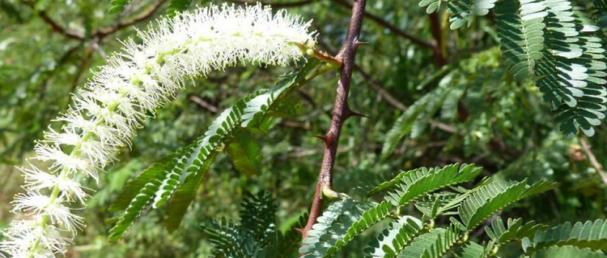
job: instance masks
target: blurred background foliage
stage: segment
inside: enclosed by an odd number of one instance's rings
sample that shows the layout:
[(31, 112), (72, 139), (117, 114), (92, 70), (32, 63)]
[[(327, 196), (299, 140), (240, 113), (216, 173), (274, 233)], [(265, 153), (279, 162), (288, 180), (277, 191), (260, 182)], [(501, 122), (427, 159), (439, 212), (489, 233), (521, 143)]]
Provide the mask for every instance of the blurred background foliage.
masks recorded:
[[(559, 132), (550, 110), (535, 85), (515, 81), (500, 56), (491, 16), (475, 21), (470, 28), (450, 31), (446, 12), (429, 15), (412, 0), (397, 1), (375, 0), (368, 3), (361, 40), (367, 43), (358, 51), (350, 101), (352, 108), (366, 116), (348, 120), (341, 134), (334, 189), (352, 194), (359, 192), (358, 186), (382, 181), (402, 169), (449, 164), (455, 162), (475, 163), (485, 168), (483, 174), (515, 179), (550, 179), (560, 183), (559, 189), (521, 204), (508, 214), (550, 222), (605, 218), (606, 182), (601, 179), (607, 150), (607, 130), (603, 125), (592, 138), (565, 136)], [(194, 81), (169, 104), (148, 121), (131, 146), (107, 171), (97, 187), (90, 181), (91, 188), (98, 189), (83, 212), (88, 225), (69, 252), (67, 257), (208, 257), (211, 248), (199, 224), (212, 218), (237, 219), (239, 206), (245, 192), (268, 191), (276, 200), (279, 229), (293, 224), (307, 209), (313, 193), (322, 153), (322, 145), (316, 137), (328, 128), (337, 77), (332, 73), (316, 79), (302, 88), (285, 118), (276, 121), (275, 129), (264, 134), (242, 136), (255, 138), (256, 142), (247, 147), (249, 159), (244, 161), (222, 155), (207, 174), (195, 200), (178, 230), (170, 233), (158, 223), (158, 216), (143, 216), (118, 244), (107, 242), (107, 232), (115, 215), (107, 209), (125, 183), (144, 168), (191, 141), (203, 132), (217, 113), (258, 88), (271, 86), (288, 68), (232, 68)], [(17, 168), (31, 152), (35, 142), (56, 115), (66, 109), (73, 91), (83, 84), (106, 58), (121, 46), (121, 42), (160, 16), (171, 15), (176, 11), (224, 1), (197, 1), (133, 0), (117, 11), (109, 1), (79, 0), (0, 0), (0, 179), (0, 229), (10, 220), (9, 203), (22, 181)], [(350, 13), (348, 0), (294, 0), (273, 2), (274, 8), (284, 8), (313, 22), (322, 50), (336, 53), (345, 34)], [(578, 1), (579, 5), (590, 6), (589, 1)], [(350, 250), (350, 257), (356, 257), (357, 250)], [(240, 5), (239, 0), (227, 0)]]

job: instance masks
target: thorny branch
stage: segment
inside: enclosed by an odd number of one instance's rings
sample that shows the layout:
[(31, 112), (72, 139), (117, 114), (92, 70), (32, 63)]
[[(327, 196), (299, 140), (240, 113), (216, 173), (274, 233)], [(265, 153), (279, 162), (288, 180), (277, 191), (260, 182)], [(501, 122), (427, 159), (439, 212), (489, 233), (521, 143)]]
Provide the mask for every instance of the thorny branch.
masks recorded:
[(348, 105), (348, 96), (354, 63), (356, 50), (360, 43), (358, 39), (361, 29), (362, 21), (364, 16), (365, 0), (355, 0), (352, 6), (352, 13), (346, 37), (341, 50), (337, 56), (342, 62), (339, 81), (337, 87), (337, 92), (333, 109), (331, 123), (329, 130), (322, 138), (324, 142), (324, 152), (320, 172), (311, 207), (307, 223), (302, 232), (303, 238), (306, 238), (308, 233), (321, 213), (323, 193), (331, 192), (332, 172), (335, 162), (340, 132), (344, 122), (347, 118), (357, 114), (350, 109)]

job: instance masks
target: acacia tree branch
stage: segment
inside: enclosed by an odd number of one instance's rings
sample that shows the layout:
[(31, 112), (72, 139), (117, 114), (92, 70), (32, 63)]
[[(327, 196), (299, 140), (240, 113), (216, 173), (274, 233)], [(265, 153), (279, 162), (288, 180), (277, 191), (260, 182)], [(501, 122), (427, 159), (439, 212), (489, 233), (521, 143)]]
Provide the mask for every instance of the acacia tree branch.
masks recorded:
[[(288, 8), (299, 7), (314, 3), (317, 0), (301, 0), (299, 1), (295, 1), (277, 2), (259, 1), (264, 5), (269, 5), (273, 8)], [(228, 0), (228, 2), (247, 4), (252, 4), (257, 3), (257, 1), (245, 0)]]
[(305, 239), (321, 212), (323, 193), (331, 191), (332, 173), (336, 157), (338, 143), (341, 129), (346, 119), (357, 114), (352, 112), (348, 105), (348, 96), (354, 64), (356, 50), (360, 43), (358, 39), (361, 29), (365, 6), (365, 0), (355, 0), (352, 6), (352, 13), (346, 37), (341, 50), (337, 57), (342, 60), (342, 64), (340, 72), (340, 78), (337, 85), (336, 96), (332, 114), (331, 124), (329, 130), (322, 138), (324, 142), (324, 152), (317, 184), (311, 206), (307, 223), (302, 232), (303, 238)]
[(591, 165), (597, 172), (600, 176), (602, 180), (606, 185), (607, 183), (607, 173), (604, 169), (602, 165), (597, 159), (593, 152), (592, 153), (591, 147), (586, 138), (584, 137), (580, 137), (579, 139), (582, 149), (588, 158)]
[(84, 40), (84, 36), (79, 34), (79, 33), (68, 30), (60, 25), (55, 21), (44, 11), (39, 11), (38, 14), (43, 21), (50, 26), (53, 31), (58, 33), (70, 39), (80, 40), (80, 41)]
[[(363, 16), (368, 19), (385, 28), (396, 35), (409, 40), (413, 43), (422, 47), (429, 48), (435, 50), (435, 44), (416, 37), (400, 29), (388, 22), (384, 20), (380, 17), (365, 11)], [(346, 0), (332, 0), (336, 3), (344, 7), (348, 8), (352, 8), (352, 4), (351, 4)]]
[(158, 0), (155, 4), (140, 14), (136, 16), (130, 20), (125, 22), (119, 22), (111, 27), (98, 29), (94, 34), (96, 36), (100, 38), (100, 39), (117, 32), (121, 30), (129, 27), (138, 23), (146, 20), (155, 14), (166, 1), (167, 0)]
[[(144, 11), (140, 14), (128, 21), (120, 22), (112, 26), (104, 28), (100, 28), (95, 31), (91, 34), (92, 38), (96, 38), (100, 40), (119, 31), (146, 20), (157, 12), (160, 8), (167, 0), (158, 0), (155, 4)], [(85, 36), (73, 31), (71, 31), (62, 26), (54, 20), (43, 10), (38, 12), (38, 14), (43, 21), (50, 26), (53, 31), (58, 33), (69, 39), (83, 41), (87, 39)], [(33, 8), (33, 3), (25, 2)]]

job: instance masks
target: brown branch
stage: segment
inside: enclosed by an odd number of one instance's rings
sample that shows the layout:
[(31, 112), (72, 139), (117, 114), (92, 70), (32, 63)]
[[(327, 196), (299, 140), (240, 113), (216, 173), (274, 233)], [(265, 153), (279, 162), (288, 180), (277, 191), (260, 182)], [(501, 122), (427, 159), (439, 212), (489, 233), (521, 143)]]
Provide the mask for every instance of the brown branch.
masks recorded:
[(344, 122), (349, 117), (356, 114), (349, 108), (347, 101), (354, 64), (356, 49), (359, 45), (358, 39), (361, 29), (362, 21), (364, 16), (365, 0), (355, 0), (352, 6), (352, 13), (346, 37), (341, 50), (337, 57), (341, 59), (343, 64), (341, 67), (340, 76), (338, 83), (336, 96), (332, 114), (331, 125), (326, 135), (322, 137), (324, 144), (324, 152), (317, 185), (315, 191), (307, 223), (302, 232), (304, 240), (321, 213), (323, 191), (324, 192), (330, 191), (332, 180), (332, 171), (335, 161), (340, 132)]
[(144, 11), (130, 20), (125, 22), (120, 22), (110, 27), (106, 28), (102, 28), (96, 31), (93, 35), (100, 38), (100, 39), (117, 32), (121, 30), (146, 20), (155, 14), (166, 1), (167, 0), (158, 0), (155, 4)]
[[(273, 8), (288, 8), (299, 7), (303, 6), (317, 2), (316, 0), (300, 0), (302, 1), (281, 2), (275, 2), (259, 1), (264, 5), (268, 5), (272, 7)], [(246, 4), (253, 4), (258, 3), (257, 1), (245, 0), (228, 0), (227, 2)]]
[(85, 37), (84, 36), (79, 34), (79, 33), (68, 30), (60, 25), (54, 20), (44, 11), (39, 11), (38, 14), (43, 21), (48, 25), (50, 26), (53, 31), (58, 33), (66, 37), (66, 38), (78, 40), (82, 41)]
[(429, 15), (430, 26), (432, 35), (434, 39), (434, 46), (433, 53), (436, 65), (439, 67), (441, 67), (447, 64), (445, 49), (440, 18), (438, 13), (435, 12)]
[[(391, 32), (401, 37), (409, 40), (413, 43), (422, 47), (433, 49), (435, 49), (435, 45), (432, 43), (416, 37), (400, 29), (388, 22), (384, 20), (380, 17), (365, 11), (364, 13), (364, 17), (387, 29)], [(344, 7), (348, 8), (352, 8), (352, 4), (351, 4), (346, 0), (332, 0), (336, 3)]]
[[(121, 30), (129, 27), (145, 20), (154, 15), (167, 0), (159, 0), (152, 6), (145, 11), (128, 21), (123, 22), (119, 22), (111, 27), (101, 28), (92, 33), (92, 38), (102, 39)], [(50, 26), (53, 31), (58, 33), (64, 36), (69, 39), (72, 39), (82, 41), (86, 39), (85, 35), (82, 35), (76, 32), (71, 31), (63, 27), (49, 16), (45, 11), (39, 11), (38, 14), (43, 21)], [(33, 8), (33, 3), (26, 2), (29, 6)]]
[[(379, 82), (373, 78), (370, 74), (366, 72), (358, 65), (354, 64), (355, 70), (364, 78), (366, 83), (369, 87), (377, 92), (380, 97), (393, 107), (402, 111), (407, 111), (407, 106), (401, 102), (395, 97)], [(432, 119), (428, 122), (435, 128), (437, 128), (445, 132), (455, 134), (453, 133), (457, 133), (457, 129), (450, 125)], [(332, 52), (329, 46), (322, 41), (319, 41), (319, 44), (324, 48), (330, 52)], [(443, 67), (443, 71), (439, 72), (437, 76), (440, 75), (449, 70), (449, 67)], [(433, 80), (428, 80), (428, 82), (435, 81)]]
[(188, 98), (189, 100), (197, 105), (202, 108), (208, 111), (213, 114), (216, 114), (220, 112), (219, 108), (213, 104), (207, 101), (201, 97), (197, 95), (192, 94), (188, 96)]
[(366, 72), (362, 68), (355, 64), (356, 71), (365, 79), (367, 85), (377, 92), (381, 98), (385, 100), (387, 103), (400, 110), (404, 111), (408, 108), (395, 97), (390, 94), (381, 84), (374, 79)]
[(602, 165), (597, 159), (593, 152), (592, 153), (591, 147), (586, 138), (585, 137), (581, 137), (580, 136), (579, 141), (583, 150), (588, 158), (591, 165), (597, 172), (600, 176), (602, 180), (606, 185), (607, 183), (607, 173), (604, 169)]

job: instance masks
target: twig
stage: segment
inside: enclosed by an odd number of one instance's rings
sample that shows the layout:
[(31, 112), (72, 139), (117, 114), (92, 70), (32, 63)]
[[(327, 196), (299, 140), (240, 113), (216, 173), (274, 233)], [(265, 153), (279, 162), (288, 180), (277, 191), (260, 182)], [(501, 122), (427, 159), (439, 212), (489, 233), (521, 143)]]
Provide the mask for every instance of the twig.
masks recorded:
[(48, 24), (51, 28), (54, 31), (66, 37), (67, 38), (78, 40), (84, 40), (84, 36), (79, 34), (79, 33), (68, 30), (63, 27), (56, 22), (44, 11), (39, 11), (38, 14), (44, 22)]
[(201, 97), (197, 95), (192, 94), (188, 96), (188, 99), (192, 102), (196, 104), (200, 107), (208, 111), (213, 114), (216, 114), (220, 112), (219, 108), (213, 104), (207, 101)]
[[(139, 15), (128, 21), (124, 22), (119, 22), (111, 27), (101, 28), (92, 33), (91, 36), (93, 38), (102, 39), (121, 30), (136, 24), (145, 20), (155, 14), (166, 1), (167, 0), (158, 0), (155, 4)], [(39, 11), (38, 14), (44, 22), (50, 26), (52, 30), (64, 36), (69, 39), (83, 41), (87, 39), (85, 36), (73, 31), (71, 31), (63, 27), (49, 16), (45, 11)], [(28, 4), (33, 8), (32, 4), (28, 2), (25, 3)]]
[(607, 173), (604, 169), (602, 165), (597, 159), (593, 152), (592, 153), (591, 147), (586, 138), (585, 137), (581, 137), (580, 136), (579, 141), (583, 150), (588, 158), (591, 165), (597, 172), (600, 176), (602, 180), (606, 185), (607, 183)]
[(331, 123), (329, 130), (322, 138), (324, 142), (324, 152), (317, 185), (315, 191), (307, 223), (302, 232), (304, 240), (321, 213), (323, 192), (331, 191), (332, 173), (336, 157), (336, 153), (341, 129), (346, 119), (357, 114), (349, 108), (347, 101), (354, 63), (356, 50), (360, 43), (358, 39), (361, 29), (362, 21), (364, 16), (365, 0), (355, 0), (352, 6), (352, 13), (346, 37), (341, 50), (337, 57), (341, 59), (343, 64), (341, 67), (340, 76), (337, 87), (337, 92), (333, 109)]
[[(365, 11), (364, 13), (364, 17), (387, 29), (391, 32), (401, 37), (409, 40), (413, 43), (422, 47), (429, 48), (435, 50), (435, 45), (430, 42), (424, 40), (416, 37), (400, 29), (395, 26), (384, 20), (380, 17)], [(352, 4), (351, 4), (346, 0), (332, 0), (336, 3), (344, 7), (352, 8)]]
[(108, 28), (102, 28), (96, 31), (93, 35), (100, 39), (131, 26), (148, 19), (150, 17), (155, 14), (166, 1), (167, 0), (159, 0), (152, 6), (145, 11), (128, 21), (124, 22), (120, 22)]
[(404, 111), (407, 109), (406, 106), (395, 97), (390, 94), (381, 84), (374, 79), (366, 72), (360, 67), (357, 65), (355, 65), (356, 70), (365, 80), (367, 85), (368, 85), (377, 92), (380, 96), (382, 98), (389, 104), (398, 109)]
[[(300, 0), (302, 1), (281, 2), (275, 2), (259, 1), (264, 5), (269, 5), (273, 8), (288, 8), (299, 7), (317, 2), (316, 0)], [(246, 0), (228, 0), (228, 2), (247, 4), (252, 4), (257, 3), (256, 1)]]

